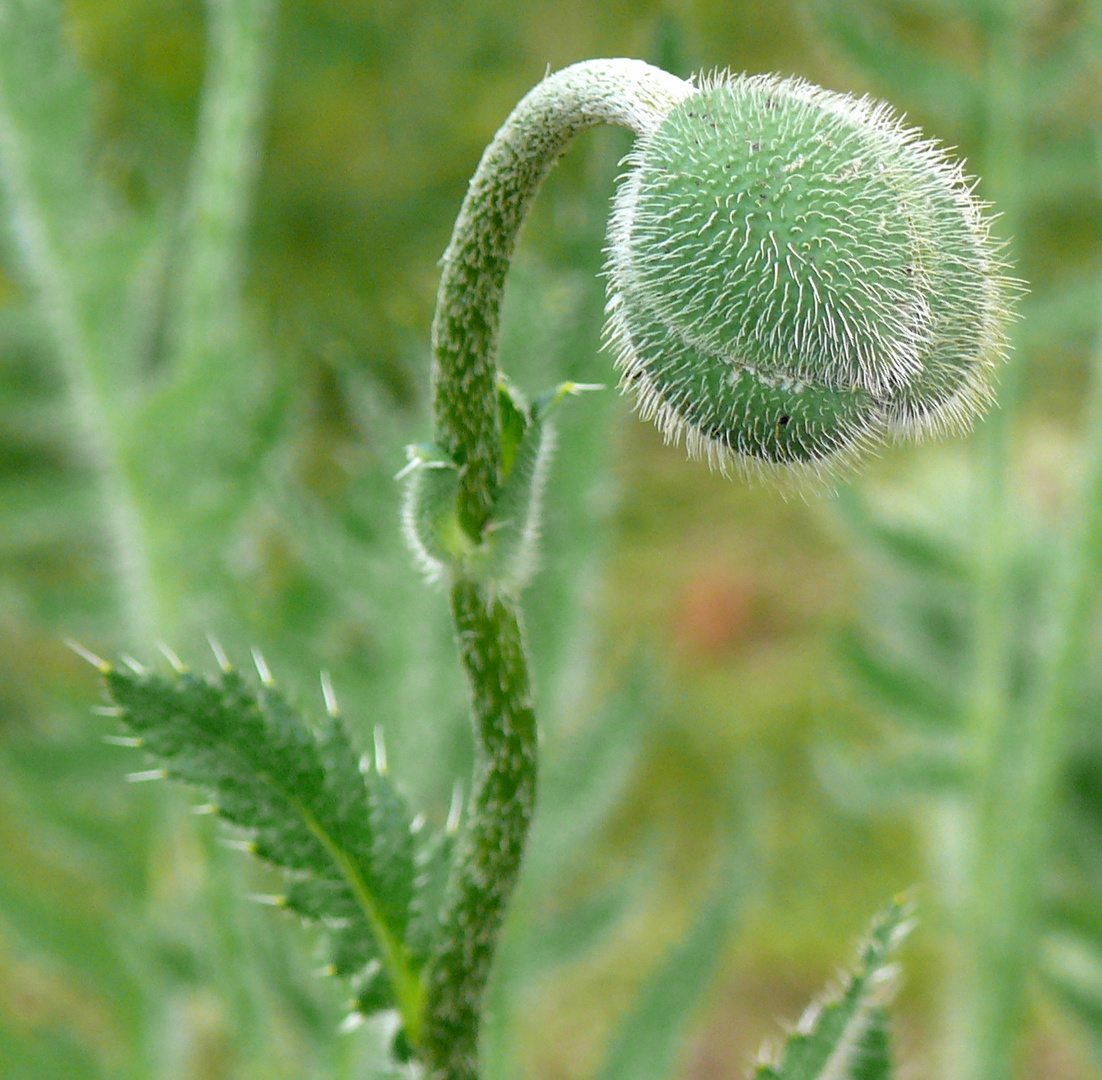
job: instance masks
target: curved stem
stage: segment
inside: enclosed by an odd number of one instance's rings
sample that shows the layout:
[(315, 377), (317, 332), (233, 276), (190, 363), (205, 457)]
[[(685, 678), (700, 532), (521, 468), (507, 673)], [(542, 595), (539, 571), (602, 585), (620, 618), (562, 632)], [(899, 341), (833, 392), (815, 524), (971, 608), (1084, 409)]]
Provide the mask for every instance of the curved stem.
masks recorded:
[(434, 411), (437, 441), (463, 468), (459, 500), (460, 521), (476, 541), (492, 506), (500, 480), (500, 433), (496, 394), (496, 351), (504, 282), (520, 228), (543, 179), (577, 133), (602, 123), (626, 127), (640, 135), (654, 130), (668, 111), (694, 89), (690, 84), (642, 62), (630, 60), (595, 60), (574, 65), (544, 80), (520, 102), (487, 149), (473, 177), (444, 257), (433, 330)]
[[(574, 65), (544, 80), (521, 101), (486, 151), (471, 184), (445, 255), (433, 328), (435, 441), (461, 466), (458, 511), (463, 527), (477, 543), (501, 484), (501, 436), (498, 410), (496, 352), (504, 282), (520, 227), (540, 184), (576, 134), (601, 122), (624, 126), (641, 135), (653, 131), (672, 107), (694, 90), (690, 84), (637, 60), (597, 60)], [(506, 904), (515, 884), (533, 811), (537, 772), (537, 733), (522, 629), (515, 599), (483, 583), (455, 576), (451, 598), (460, 655), (470, 685), (478, 756), (470, 819), (451, 881), (433, 957), (427, 970), (425, 1017), (419, 1049), (434, 1080), (473, 1080), (477, 1075), (479, 1026), (485, 988)]]

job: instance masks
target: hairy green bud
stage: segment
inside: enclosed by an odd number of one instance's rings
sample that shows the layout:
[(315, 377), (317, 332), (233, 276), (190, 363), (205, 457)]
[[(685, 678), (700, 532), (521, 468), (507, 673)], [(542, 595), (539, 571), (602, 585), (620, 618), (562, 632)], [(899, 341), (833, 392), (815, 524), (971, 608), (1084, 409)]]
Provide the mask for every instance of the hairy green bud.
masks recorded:
[(609, 235), (608, 337), (641, 415), (654, 418), (665, 436), (724, 470), (733, 464), (748, 472), (831, 473), (882, 442), (966, 428), (991, 398), (994, 375), (1005, 352), (1009, 285), (982, 211), (962, 173), (941, 148), (901, 124), (888, 107), (775, 76), (734, 77), (721, 74), (671, 108), (660, 125), (638, 139), (616, 197)]

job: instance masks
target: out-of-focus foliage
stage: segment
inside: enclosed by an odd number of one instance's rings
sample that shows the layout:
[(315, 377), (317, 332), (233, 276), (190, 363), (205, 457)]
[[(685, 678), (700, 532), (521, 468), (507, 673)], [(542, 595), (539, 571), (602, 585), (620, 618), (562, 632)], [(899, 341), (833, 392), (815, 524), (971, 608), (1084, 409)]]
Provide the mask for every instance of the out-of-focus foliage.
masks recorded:
[[(1096, 972), (1102, 944), (1090, 913), (1102, 903), (1088, 850), (1097, 836), (1097, 808), (1086, 778), (1097, 771), (1099, 637), (1097, 607), (1102, 548), (1102, 228), (1102, 131), (1098, 124), (1102, 67), (1102, 11), (1094, 4), (1055, 5), (1036, 0), (995, 3), (887, 3), (842, 0), (817, 5), (826, 36), (868, 77), (873, 92), (887, 93), (930, 128), (970, 149), (984, 192), (1004, 213), (997, 227), (1030, 287), (998, 414), (968, 458), (937, 453), (926, 467), (873, 495), (846, 499), (846, 520), (875, 567), (862, 629), (846, 641), (854, 671), (874, 694), (885, 723), (879, 750), (828, 760), (829, 783), (845, 800), (871, 811), (903, 810), (919, 822), (945, 942), (942, 996), (949, 1002), (939, 1072), (949, 1077), (1001, 1077), (1019, 1074), (1030, 989), (1038, 981), (1098, 1040), (1099, 999)], [(1067, 404), (1072, 387), (1087, 405), (1080, 416), (1037, 417)]]
[[(402, 446), (426, 436), (427, 337), (439, 254), (481, 147), (544, 69), (595, 55), (642, 55), (680, 73), (713, 67), (801, 74), (838, 90), (873, 91), (967, 155), (999, 206), (1030, 296), (1022, 323), (1024, 481), (1039, 511), (1014, 540), (1013, 626), (1027, 645), (1064, 476), (1079, 447), (1074, 409), (1097, 322), (1100, 205), (1093, 145), (1101, 54), (1090, 4), (779, 2), (601, 4), (283, 0), (276, 12), (219, 0), (0, 0), (3, 208), (0, 273), (0, 1073), (13, 1078), (357, 1077), (372, 1070), (389, 1030), (333, 1037), (347, 1004), (310, 971), (314, 939), (239, 898), (276, 889), (157, 784), (122, 785), (132, 752), (100, 743), (113, 721), (87, 715), (95, 677), (57, 643), (62, 636), (150, 659), (155, 635), (196, 656), (209, 631), (235, 656), (259, 644), (292, 697), (322, 707), (317, 673), (327, 669), (347, 714), (384, 727), (393, 771), (438, 827), (471, 752), (443, 597), (421, 582), (397, 533)], [(495, 977), (486, 1051), (488, 1076), (637, 1075), (632, 1030), (652, 1036), (646, 1064), (702, 1076), (736, 1076), (780, 1015), (795, 1016), (881, 899), (921, 876), (925, 925), (937, 928), (952, 861), (967, 666), (969, 501), (955, 457), (917, 451), (883, 464), (930, 514), (901, 516), (870, 499), (869, 548), (837, 537), (826, 511), (743, 490), (666, 451), (607, 394), (586, 396), (560, 415), (539, 572), (524, 599), (546, 749), (539, 818)], [(572, 150), (540, 196), (507, 291), (502, 366), (530, 393), (562, 380), (611, 382), (611, 363), (598, 355), (604, 220), (624, 137), (600, 131)], [(1087, 677), (1072, 722), (1047, 882), (1040, 976), (1099, 1043), (1098, 719)], [(896, 764), (845, 775), (851, 803), (870, 777), (893, 793), (940, 785), (890, 818), (836, 803), (820, 789), (809, 746), (825, 726), (832, 741), (874, 733)], [(902, 1053), (936, 1076), (940, 971), (910, 953)], [(1024, 1076), (1093, 1077), (1077, 1034), (1041, 1008)], [(847, 651), (862, 681), (881, 687), (875, 705), (844, 690), (833, 640), (862, 581), (872, 598)], [(251, 10), (261, 48), (216, 61), (207, 41), (220, 21)], [(249, 137), (227, 158), (195, 133), (218, 129), (217, 100), (235, 101)], [(56, 274), (27, 260), (29, 205), (49, 230)], [(996, 16), (1015, 29), (1018, 52), (990, 66), (988, 33)], [(913, 850), (934, 832), (946, 862), (925, 870)], [(31, 199), (11, 190), (17, 165)]]

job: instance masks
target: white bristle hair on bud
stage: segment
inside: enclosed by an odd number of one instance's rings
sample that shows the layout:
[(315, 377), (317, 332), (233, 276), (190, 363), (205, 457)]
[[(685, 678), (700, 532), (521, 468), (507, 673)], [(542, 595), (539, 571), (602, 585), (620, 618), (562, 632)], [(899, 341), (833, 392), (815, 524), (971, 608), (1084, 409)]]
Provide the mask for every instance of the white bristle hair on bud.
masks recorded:
[(962, 169), (940, 146), (901, 122), (887, 105), (822, 89), (799, 79), (719, 73), (701, 80), (695, 92), (670, 109), (660, 126), (638, 138), (619, 184), (609, 225), (606, 341), (640, 414), (656, 423), (665, 436), (720, 470), (804, 485), (846, 473), (858, 459), (888, 443), (966, 430), (993, 398), (992, 385), (1007, 348), (1006, 325), (1019, 284), (1008, 278), (984, 211)]

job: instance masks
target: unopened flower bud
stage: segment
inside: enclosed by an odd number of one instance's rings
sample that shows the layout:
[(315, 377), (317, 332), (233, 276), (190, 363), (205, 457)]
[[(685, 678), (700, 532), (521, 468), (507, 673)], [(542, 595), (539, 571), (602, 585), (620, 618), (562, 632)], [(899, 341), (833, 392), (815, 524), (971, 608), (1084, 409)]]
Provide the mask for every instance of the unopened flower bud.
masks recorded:
[(902, 125), (886, 106), (773, 76), (718, 76), (671, 108), (661, 124), (639, 138), (620, 184), (610, 225), (608, 332), (626, 386), (644, 417), (653, 417), (665, 435), (718, 467), (813, 476), (835, 472), (868, 448), (889, 441), (966, 428), (991, 398), (993, 378), (1006, 349), (1005, 327), (1011, 290), (981, 209), (962, 173), (941, 148)]

